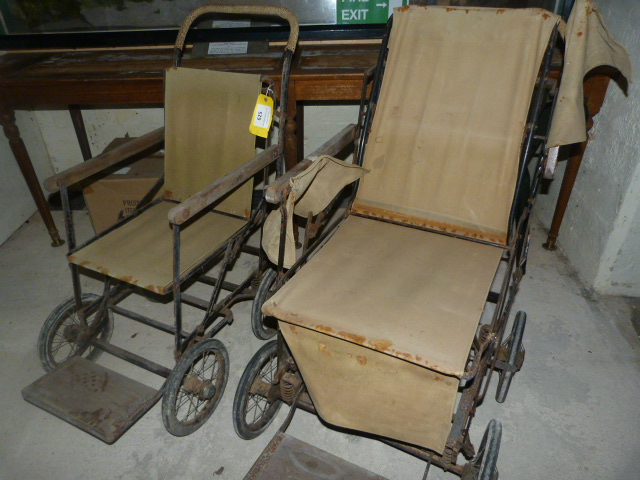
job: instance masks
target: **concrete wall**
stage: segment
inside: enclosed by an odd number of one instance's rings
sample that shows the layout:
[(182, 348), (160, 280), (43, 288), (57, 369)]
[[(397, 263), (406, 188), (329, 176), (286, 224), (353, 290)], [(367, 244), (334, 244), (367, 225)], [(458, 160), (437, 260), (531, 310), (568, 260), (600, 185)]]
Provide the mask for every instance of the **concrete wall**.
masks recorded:
[[(640, 161), (640, 89), (637, 82), (630, 84), (627, 97), (616, 84), (611, 83), (601, 112), (596, 116), (591, 136), (569, 204), (559, 236), (558, 243), (587, 285), (602, 293), (640, 296)], [(613, 34), (629, 51), (634, 69), (637, 73), (640, 57), (640, 3), (635, 0), (599, 0), (598, 5), (608, 27)], [(549, 195), (540, 197), (540, 216), (548, 226), (562, 175), (560, 170)]]
[[(25, 182), (16, 163), (6, 137), (2, 134), (0, 138), (0, 205), (3, 211), (0, 215), (0, 245), (35, 212), (36, 208)], [(16, 122), (30, 154), (34, 159), (34, 167), (39, 179), (44, 179), (52, 173), (52, 167), (39, 125), (33, 113), (27, 112), (16, 112)]]
[[(82, 157), (68, 111), (64, 109), (53, 110), (21, 111), (16, 112), (16, 122), (28, 150), (38, 177), (42, 181), (51, 175), (66, 169), (80, 162)], [(93, 154), (98, 155), (113, 138), (127, 135), (139, 136), (163, 125), (163, 108), (147, 108), (143, 109), (99, 109), (82, 111)], [(23, 178), (14, 159), (8, 141), (4, 135), (0, 135), (0, 204), (5, 210), (0, 217), (0, 245), (37, 210)], [(56, 225), (63, 235), (63, 225)]]

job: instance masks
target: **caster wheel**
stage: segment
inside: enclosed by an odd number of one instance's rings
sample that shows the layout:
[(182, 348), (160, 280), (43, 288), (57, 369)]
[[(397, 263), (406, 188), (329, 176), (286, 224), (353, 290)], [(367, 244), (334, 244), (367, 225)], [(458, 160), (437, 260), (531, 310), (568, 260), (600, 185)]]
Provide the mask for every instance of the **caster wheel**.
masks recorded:
[[(82, 328), (75, 299), (70, 298), (59, 305), (51, 312), (43, 325), (38, 338), (38, 351), (41, 364), (47, 373), (74, 356), (83, 355), (90, 360), (96, 360), (103, 351), (88, 344), (87, 330)], [(86, 320), (89, 327), (95, 326), (102, 321), (97, 334), (102, 341), (109, 341), (113, 331), (113, 320), (111, 311), (106, 309), (107, 318), (103, 320), (105, 313), (100, 311), (100, 296), (93, 294), (82, 294), (81, 299), (81, 309), (93, 305), (87, 312)]]
[(244, 371), (235, 394), (233, 409), (233, 422), (237, 435), (246, 440), (252, 439), (263, 433), (273, 420), (282, 403), (279, 398), (269, 399), (268, 394), (271, 386), (276, 384), (275, 378), (278, 368), (277, 341), (273, 340), (264, 345), (256, 353), (252, 358)]
[(502, 426), (500, 422), (496, 420), (491, 420), (486, 429), (476, 454), (472, 460), (464, 466), (461, 480), (498, 480), (497, 459), (499, 452), (502, 430)]
[(269, 268), (265, 273), (259, 286), (252, 306), (251, 319), (252, 331), (257, 338), (263, 340), (267, 340), (273, 337), (277, 331), (277, 322), (275, 318), (266, 316), (262, 313), (262, 307), (266, 300), (272, 296), (275, 292), (274, 287), (277, 276), (277, 272)]
[(521, 365), (520, 355), (524, 355), (523, 336), (527, 318), (525, 312), (519, 311), (516, 315), (510, 336), (506, 343), (508, 354), (507, 364), (513, 370), (502, 370), (499, 375), (499, 381), (496, 394), (496, 401), (502, 403), (505, 401), (513, 378), (517, 370), (519, 370)]
[(163, 422), (168, 432), (176, 436), (185, 436), (191, 434), (203, 425), (214, 412), (224, 392), (228, 378), (228, 371), (229, 359), (227, 350), (220, 341), (213, 339), (207, 339), (196, 344), (187, 350), (181, 357), (167, 379), (164, 389), (162, 403), (162, 414)]

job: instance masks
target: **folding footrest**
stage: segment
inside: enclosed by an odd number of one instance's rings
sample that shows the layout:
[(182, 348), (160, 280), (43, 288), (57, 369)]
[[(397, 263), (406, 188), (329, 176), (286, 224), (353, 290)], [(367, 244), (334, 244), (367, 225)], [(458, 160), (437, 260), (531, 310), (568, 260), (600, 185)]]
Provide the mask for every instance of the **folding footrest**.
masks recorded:
[(53, 370), (22, 390), (23, 399), (92, 435), (108, 444), (112, 444), (149, 410), (161, 396), (161, 392), (81, 357), (75, 357)]
[(318, 448), (308, 444), (282, 432), (278, 432), (272, 439), (246, 476), (244, 480), (323, 480), (330, 479), (371, 480), (385, 480), (384, 478), (355, 465)]

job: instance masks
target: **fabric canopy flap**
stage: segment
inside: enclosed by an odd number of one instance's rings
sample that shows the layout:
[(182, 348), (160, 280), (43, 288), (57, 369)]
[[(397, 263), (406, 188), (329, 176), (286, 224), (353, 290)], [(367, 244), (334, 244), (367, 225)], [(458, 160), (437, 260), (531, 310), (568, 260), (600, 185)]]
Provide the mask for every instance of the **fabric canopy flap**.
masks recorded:
[(616, 41), (606, 27), (595, 3), (588, 0), (577, 0), (568, 22), (565, 35), (565, 56), (564, 69), (556, 106), (547, 143), (547, 148), (581, 142), (587, 140), (584, 108), (583, 81), (586, 74), (597, 66), (607, 65), (618, 69), (631, 82), (631, 63), (625, 48)]
[[(172, 67), (167, 70), (165, 76), (165, 198), (183, 201), (231, 171), (249, 161), (255, 154), (255, 138), (248, 130), (256, 100), (261, 88), (260, 75)], [(215, 207), (219, 210), (242, 216), (249, 217), (251, 204), (252, 182), (248, 181)]]
[[(291, 190), (286, 201), (287, 218), (286, 223), (285, 252), (284, 268), (288, 268), (295, 263), (295, 240), (293, 230), (293, 214), (305, 217), (310, 213), (316, 215), (326, 208), (340, 191), (347, 185), (354, 182), (363, 176), (368, 170), (326, 155), (316, 158), (308, 168), (290, 180)], [(277, 264), (279, 251), (282, 214), (280, 209), (275, 209), (266, 219), (263, 229), (262, 246), (268, 257), (273, 263)]]
[(354, 210), (370, 215), (504, 243), (507, 235), (509, 214), (514, 194), (521, 148), (528, 110), (538, 71), (553, 29), (560, 18), (541, 10), (524, 9), (452, 8), (410, 6), (396, 10), (380, 97), (366, 148), (363, 166), (372, 171), (361, 183)]

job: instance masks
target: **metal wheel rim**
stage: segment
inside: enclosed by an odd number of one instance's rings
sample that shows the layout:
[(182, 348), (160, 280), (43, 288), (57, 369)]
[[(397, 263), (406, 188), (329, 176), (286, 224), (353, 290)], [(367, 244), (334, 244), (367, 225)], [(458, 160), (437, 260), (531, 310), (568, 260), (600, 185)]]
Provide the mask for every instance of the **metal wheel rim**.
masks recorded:
[[(259, 425), (260, 421), (268, 413), (270, 409), (277, 406), (277, 402), (269, 403), (267, 398), (257, 393), (248, 392), (244, 402), (243, 414), (245, 422), (249, 428)], [(278, 367), (278, 363), (277, 352), (274, 352), (261, 367), (256, 378), (259, 377), (266, 383), (273, 385), (275, 384), (275, 377)], [(248, 422), (248, 418), (252, 414), (253, 412), (253, 419)]]
[[(75, 356), (86, 354), (87, 357), (91, 357), (96, 348), (86, 343), (82, 345), (74, 341), (67, 337), (66, 332), (74, 327), (81, 329), (81, 322), (75, 305), (75, 301), (69, 301), (69, 307), (61, 318), (51, 330), (47, 337), (46, 346), (46, 350), (50, 363), (56, 366), (61, 364)], [(91, 327), (99, 321), (99, 315), (100, 307), (98, 304), (93, 311), (88, 313), (89, 319), (88, 325)], [(107, 333), (108, 329), (106, 324), (97, 335), (103, 336)], [(92, 300), (83, 299), (81, 307), (85, 307), (90, 304)]]
[[(218, 393), (222, 391), (224, 382), (224, 360), (219, 352), (211, 350), (205, 350), (193, 361), (182, 377), (182, 382), (176, 396), (174, 407), (174, 415), (177, 421), (186, 425), (195, 423), (207, 415), (210, 410), (215, 406)], [(216, 393), (213, 397), (201, 399), (195, 394), (186, 390), (184, 384), (184, 379), (192, 376), (197, 377), (200, 381), (205, 382), (210, 381), (215, 387)]]

